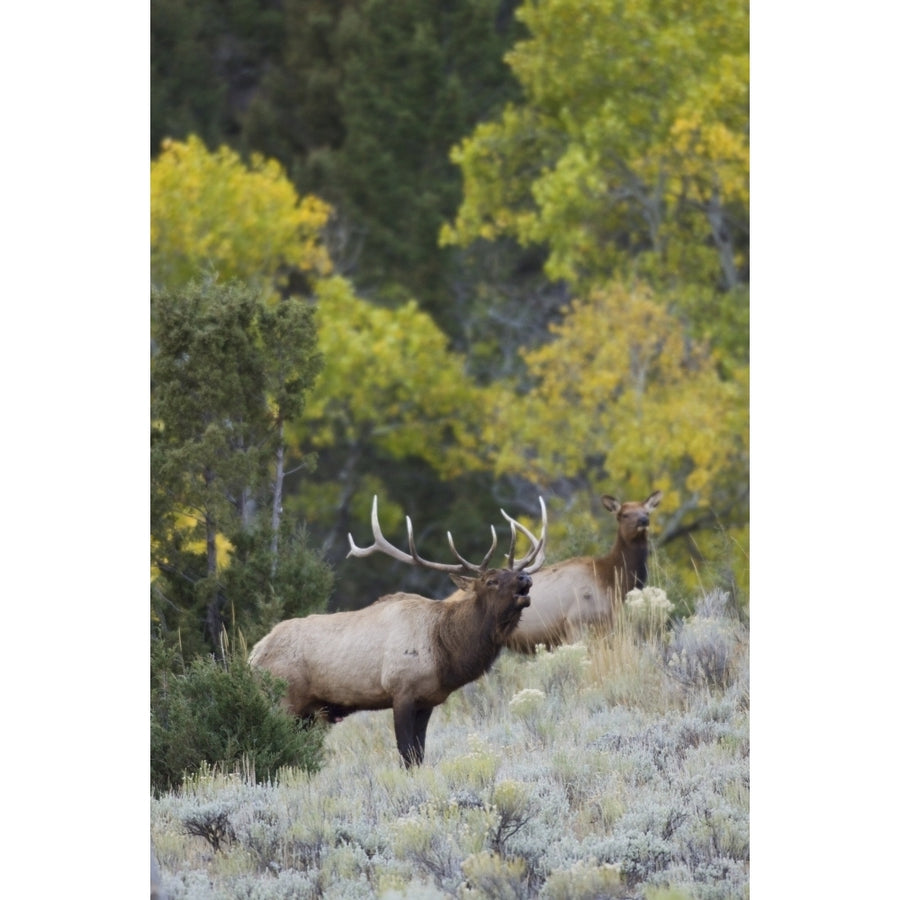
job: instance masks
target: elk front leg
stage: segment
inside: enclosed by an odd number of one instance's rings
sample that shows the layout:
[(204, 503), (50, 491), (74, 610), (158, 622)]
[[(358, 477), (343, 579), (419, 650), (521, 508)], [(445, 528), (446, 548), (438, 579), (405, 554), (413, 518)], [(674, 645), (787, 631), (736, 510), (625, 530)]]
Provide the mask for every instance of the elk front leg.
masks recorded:
[(432, 707), (420, 708), (413, 701), (407, 702), (397, 702), (394, 706), (394, 726), (398, 749), (407, 768), (421, 764), (424, 758), (425, 736), (428, 722), (432, 711)]
[(420, 765), (424, 758), (426, 729), (433, 709), (431, 706), (425, 708), (421, 708), (416, 711), (414, 727), (415, 737), (415, 747), (419, 757), (417, 761)]

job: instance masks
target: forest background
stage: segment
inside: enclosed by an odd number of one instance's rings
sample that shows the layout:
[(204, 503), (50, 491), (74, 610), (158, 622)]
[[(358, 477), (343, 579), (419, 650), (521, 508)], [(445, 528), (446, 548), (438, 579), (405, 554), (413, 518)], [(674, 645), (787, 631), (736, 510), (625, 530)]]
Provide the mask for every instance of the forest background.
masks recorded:
[(549, 503), (551, 559), (597, 551), (611, 543), (614, 524), (599, 503), (604, 492), (634, 500), (662, 490), (656, 545), (659, 580), (685, 605), (704, 580), (722, 582), (746, 605), (749, 555), (749, 22), (744, 0), (683, 3), (486, 2), (227, 2), (183, 4), (159, 0), (151, 4), (151, 321), (153, 636), (185, 657), (222, 649), (223, 635), (239, 633), (250, 644), (279, 619), (320, 609), (353, 609), (397, 588), (443, 597), (447, 580), (388, 561), (345, 561), (348, 533), (366, 534), (372, 496), (378, 494), (382, 526), (392, 536), (408, 513), (419, 526), (419, 550), (433, 559), (445, 552), (440, 529), (451, 529), (464, 554), (477, 553), (500, 507), (534, 519), (540, 493)]
[[(37, 773), (43, 797), (63, 797), (82, 825), (52, 847), (53, 867), (47, 867), (46, 803), (34, 803), (34, 779), (18, 778), (8, 796), (8, 813), (18, 824), (10, 849), (23, 873), (40, 871), (42, 886), (70, 887), (73, 876), (122, 885), (144, 868), (146, 808), (146, 707), (124, 698), (146, 696), (145, 636), (147, 487), (146, 426), (149, 401), (146, 360), (149, 203), (145, 153), (150, 139), (149, 8), (100, 3), (76, 7), (10, 7), (3, 12), (8, 121), (21, 126), (0, 148), (7, 184), (7, 282), (11, 302), (1, 358), (7, 417), (27, 439), (7, 442), (8, 471), (53, 476), (54, 508), (36, 500), (34, 479), (11, 479), (6, 498), (18, 524), (8, 537), (10, 597), (25, 598), (7, 605), (7, 634), (18, 637), (32, 632), (37, 608), (59, 624), (43, 634), (44, 655), (56, 665), (36, 670), (31, 642), (18, 640), (2, 657), (7, 684), (26, 673), (34, 689), (7, 693), (8, 721), (28, 724), (28, 739), (3, 742), (8, 771)], [(833, 567), (822, 554), (837, 541), (845, 560), (870, 559), (871, 530), (846, 528), (839, 517), (851, 496), (864, 512), (871, 497), (881, 510), (894, 508), (892, 427), (876, 386), (892, 384), (894, 334), (885, 294), (895, 243), (887, 212), (897, 204), (897, 184), (884, 176), (893, 169), (892, 85), (896, 82), (892, 35), (883, 6), (861, 3), (847, 16), (797, 6), (755, 4), (753, 12), (754, 202), (753, 420), (754, 593), (754, 685), (753, 746), (754, 802), (755, 885), (833, 894), (837, 883), (884, 888), (884, 870), (853, 861), (887, 858), (891, 831), (877, 826), (894, 793), (883, 778), (892, 768), (884, 686), (891, 684), (896, 605), (887, 603), (859, 642), (848, 641), (846, 598), (859, 596), (859, 566)], [(52, 717), (34, 716), (35, 696), (52, 696), (61, 669), (82, 702), (59, 704)], [(50, 561), (59, 575), (54, 588), (35, 592), (33, 581)], [(776, 863), (786, 846), (819, 866)], [(60, 745), (59, 736), (83, 733), (87, 720), (97, 738)], [(847, 771), (865, 733), (867, 765)], [(811, 560), (800, 586), (791, 569), (794, 560)], [(42, 34), (40, 54), (21, 35)], [(98, 502), (89, 496), (106, 485), (112, 496)], [(835, 828), (835, 816), (867, 827)], [(847, 671), (865, 671), (865, 691)], [(97, 787), (115, 784), (99, 804)], [(827, 127), (840, 109), (840, 127)], [(788, 535), (792, 555), (781, 552)]]

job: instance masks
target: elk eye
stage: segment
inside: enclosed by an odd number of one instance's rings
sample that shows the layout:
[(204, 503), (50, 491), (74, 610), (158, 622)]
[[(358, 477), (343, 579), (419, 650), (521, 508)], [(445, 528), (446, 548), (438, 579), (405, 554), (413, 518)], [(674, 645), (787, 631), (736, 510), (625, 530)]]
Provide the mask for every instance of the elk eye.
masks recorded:
[(498, 586), (498, 581), (496, 578), (492, 578), (487, 581), (487, 586), (492, 588)]

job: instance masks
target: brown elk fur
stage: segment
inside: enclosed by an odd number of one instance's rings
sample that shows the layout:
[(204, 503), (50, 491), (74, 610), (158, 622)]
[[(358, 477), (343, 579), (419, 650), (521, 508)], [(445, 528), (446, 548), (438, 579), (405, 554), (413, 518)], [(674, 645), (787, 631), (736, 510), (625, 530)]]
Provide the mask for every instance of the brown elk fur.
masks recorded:
[(404, 593), (390, 594), (362, 610), (294, 618), (280, 623), (252, 648), (249, 662), (288, 682), (284, 706), (303, 720), (318, 717), (332, 723), (355, 711), (393, 708), (396, 743), (406, 766), (421, 763), (424, 755), (425, 734), (431, 711), (452, 692), (488, 671), (528, 605), (532, 579), (527, 573), (510, 569), (491, 569), (474, 578), (451, 576), (461, 589), (452, 601), (437, 602), (419, 595)]
[[(533, 652), (539, 643), (551, 647), (577, 640), (587, 628), (612, 629), (616, 610), (629, 590), (646, 585), (647, 575), (648, 543), (647, 537), (650, 515), (662, 499), (661, 491), (655, 491), (643, 502), (630, 501), (622, 503), (608, 494), (601, 497), (605, 508), (617, 516), (618, 530), (613, 548), (607, 555), (575, 557), (544, 568), (534, 574), (530, 607), (523, 612), (518, 626), (505, 642), (508, 648), (520, 652)], [(458, 598), (458, 591), (444, 602)]]

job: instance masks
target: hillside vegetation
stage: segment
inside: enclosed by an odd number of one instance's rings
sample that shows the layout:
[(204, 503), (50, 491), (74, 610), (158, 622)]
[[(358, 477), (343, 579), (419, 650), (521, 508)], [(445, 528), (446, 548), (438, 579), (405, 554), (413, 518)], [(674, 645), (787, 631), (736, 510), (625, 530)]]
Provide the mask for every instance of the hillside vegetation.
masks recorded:
[[(654, 899), (745, 897), (748, 877), (749, 341), (749, 3), (740, 0), (450, 0), (437, 4), (409, 0), (151, 0), (150, 293), (150, 654), (152, 838), (171, 897), (621, 897)], [(547, 563), (610, 550), (617, 526), (602, 498), (637, 499), (662, 494), (650, 531), (654, 568), (649, 581), (672, 605), (629, 608), (613, 635), (526, 659), (503, 652), (490, 674), (456, 693), (432, 716), (422, 768), (406, 773), (398, 761), (389, 713), (356, 714), (327, 731), (302, 731), (276, 706), (279, 685), (257, 679), (245, 652), (280, 619), (357, 608), (400, 590), (441, 599), (453, 590), (444, 574), (387, 558), (347, 559), (347, 533), (366, 539), (374, 494), (386, 539), (403, 542), (405, 516), (416, 522), (417, 549), (426, 559), (447, 560), (447, 531), (464, 557), (481, 559), (501, 508), (532, 529), (547, 501)]]
[(287, 0), (276, 2), (152, 0), (151, 7), (151, 635), (189, 664), (199, 654), (221, 655), (225, 629), (252, 642), (280, 618), (317, 611), (359, 608), (396, 589), (445, 597), (447, 579), (388, 560), (348, 561), (346, 535), (366, 530), (373, 493), (378, 495), (386, 533), (401, 533), (407, 513), (420, 528), (423, 554), (436, 558), (446, 529), (473, 555), (500, 508), (534, 522), (542, 495), (549, 510), (549, 561), (609, 548), (615, 527), (599, 501), (606, 492), (625, 502), (662, 490), (653, 541), (679, 585), (664, 585), (684, 612), (705, 584), (720, 584), (747, 606), (749, 539), (749, 17), (747, 1), (457, 0), (437, 5), (401, 0)]
[(256, 784), (251, 774), (207, 770), (152, 801), (151, 836), (163, 873), (163, 884), (172, 898), (446, 898), (685, 898), (741, 898), (749, 896), (749, 697), (747, 632), (724, 593), (716, 591), (697, 599), (695, 614), (675, 624), (646, 603), (627, 610), (614, 634), (529, 657), (504, 652), (488, 675), (451, 696), (433, 715), (423, 767), (406, 772), (398, 760), (389, 713), (358, 713), (329, 729), (323, 767), (314, 774), (287, 767), (272, 781)]

